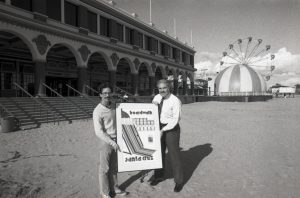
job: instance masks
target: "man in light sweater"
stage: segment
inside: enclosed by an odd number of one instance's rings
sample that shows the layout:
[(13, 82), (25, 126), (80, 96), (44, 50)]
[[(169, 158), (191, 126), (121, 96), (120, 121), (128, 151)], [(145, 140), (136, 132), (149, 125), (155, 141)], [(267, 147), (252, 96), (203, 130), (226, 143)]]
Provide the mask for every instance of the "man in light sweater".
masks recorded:
[(100, 154), (99, 179), (100, 189), (100, 193), (103, 198), (109, 198), (115, 195), (126, 195), (127, 192), (120, 190), (118, 186), (117, 179), (117, 150), (120, 150), (118, 145), (116, 142), (116, 125), (115, 110), (112, 106), (112, 90), (108, 85), (104, 85), (99, 89), (101, 101), (93, 111), (93, 119), (95, 132), (97, 136), (100, 140), (101, 147)]
[(184, 181), (183, 174), (182, 165), (180, 157), (179, 141), (180, 139), (180, 128), (179, 123), (181, 115), (181, 101), (174, 95), (170, 91), (170, 82), (166, 80), (158, 80), (157, 85), (159, 92), (154, 98), (152, 102), (158, 105), (159, 109), (160, 130), (161, 134), (161, 146), (163, 165), (163, 169), (156, 169), (154, 172), (154, 178), (151, 182), (150, 185), (154, 186), (163, 181), (164, 173), (166, 149), (167, 147), (173, 172), (174, 178), (175, 183), (174, 192), (179, 192), (182, 190)]

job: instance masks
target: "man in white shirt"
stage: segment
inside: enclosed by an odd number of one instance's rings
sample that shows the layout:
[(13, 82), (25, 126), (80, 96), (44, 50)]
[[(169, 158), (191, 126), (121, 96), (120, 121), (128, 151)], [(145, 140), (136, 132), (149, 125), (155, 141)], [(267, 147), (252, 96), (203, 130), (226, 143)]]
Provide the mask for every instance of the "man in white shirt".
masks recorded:
[(116, 128), (115, 111), (112, 107), (111, 102), (112, 89), (106, 85), (104, 85), (99, 89), (101, 101), (93, 111), (93, 119), (95, 132), (97, 136), (100, 140), (101, 147), (100, 154), (99, 177), (100, 193), (103, 198), (110, 198), (110, 195), (114, 196), (114, 194), (122, 195), (126, 195), (127, 192), (120, 190), (118, 186), (117, 179), (117, 155), (116, 151), (120, 150), (118, 145), (116, 142)]
[(179, 141), (180, 139), (180, 128), (179, 124), (181, 113), (181, 106), (182, 106), (181, 102), (175, 95), (171, 94), (170, 89), (170, 82), (166, 80), (158, 80), (157, 85), (159, 92), (154, 98), (152, 102), (158, 105), (159, 109), (160, 124), (161, 134), (161, 145), (163, 165), (163, 169), (158, 169), (154, 171), (154, 179), (151, 181), (150, 185), (154, 186), (163, 180), (164, 175), (165, 160), (165, 156), (166, 148), (168, 148), (168, 152), (170, 156), (170, 159), (174, 176), (175, 185), (174, 192), (180, 192), (183, 187), (183, 176), (182, 165), (180, 157)]

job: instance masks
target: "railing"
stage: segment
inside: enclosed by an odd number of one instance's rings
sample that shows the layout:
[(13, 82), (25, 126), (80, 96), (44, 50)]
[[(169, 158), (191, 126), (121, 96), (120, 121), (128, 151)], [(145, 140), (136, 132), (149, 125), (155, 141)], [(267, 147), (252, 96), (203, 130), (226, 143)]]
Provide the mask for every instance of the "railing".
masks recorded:
[(134, 96), (132, 94), (124, 90), (119, 87), (116, 86), (115, 89), (116, 87), (116, 92), (119, 91), (122, 93), (126, 94), (128, 96)]
[[(39, 109), (40, 117), (42, 114), (42, 107), (45, 111), (46, 109), (46, 122), (49, 123), (49, 112), (51, 113), (55, 121), (54, 120), (54, 124), (56, 121), (59, 125), (59, 122), (58, 115), (50, 109), (45, 105), (38, 100), (28, 92), (21, 86), (15, 82), (13, 84), (19, 89), (22, 91), (22, 97), (24, 92), (28, 97), (29, 97), (35, 102), (35, 106), (37, 104), (38, 104), (40, 108)], [(35, 109), (37, 109), (36, 106), (35, 107)]]
[(54, 93), (68, 103), (76, 107), (77, 109), (77, 113), (78, 117), (80, 115), (80, 111), (82, 112), (89, 117), (91, 116), (84, 110), (75, 103), (67, 99), (60, 94), (56, 91), (44, 83), (42, 83), (43, 86), (48, 89), (52, 92)]
[(99, 92), (87, 85), (84, 86), (89, 89), (91, 92), (96, 93), (97, 97), (99, 94)]
[(14, 117), (13, 113), (10, 112), (5, 106), (0, 103), (0, 108), (1, 106), (0, 113), (0, 117), (6, 117), (8, 115)]
[(265, 92), (218, 92), (220, 93), (216, 93), (220, 95), (218, 96), (262, 96), (271, 95)]
[(93, 103), (94, 104), (98, 104), (96, 102), (91, 99), (87, 96), (83, 94), (74, 88), (67, 84), (65, 85), (69, 88), (67, 89), (70, 89), (78, 94), (82, 97)]

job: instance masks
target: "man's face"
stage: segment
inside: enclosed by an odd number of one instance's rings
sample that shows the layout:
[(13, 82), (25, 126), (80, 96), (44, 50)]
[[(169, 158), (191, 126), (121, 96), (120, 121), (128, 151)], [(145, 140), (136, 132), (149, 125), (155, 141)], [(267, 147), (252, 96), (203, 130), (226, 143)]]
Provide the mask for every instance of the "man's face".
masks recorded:
[(100, 96), (103, 101), (110, 101), (111, 99), (111, 97), (112, 93), (110, 88), (104, 88), (103, 90), (102, 88), (102, 93), (100, 93)]
[(166, 97), (169, 93), (170, 95), (170, 89), (166, 83), (161, 83), (157, 85), (159, 92), (159, 93), (162, 97)]

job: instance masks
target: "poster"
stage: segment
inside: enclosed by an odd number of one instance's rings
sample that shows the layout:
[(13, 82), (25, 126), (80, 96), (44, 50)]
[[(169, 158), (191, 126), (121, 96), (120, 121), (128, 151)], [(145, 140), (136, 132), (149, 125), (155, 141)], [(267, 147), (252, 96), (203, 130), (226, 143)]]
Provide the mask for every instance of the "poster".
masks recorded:
[(160, 137), (159, 123), (158, 114), (158, 109), (156, 105), (149, 103), (118, 103), (116, 109), (117, 131), (117, 142), (119, 146), (121, 151), (118, 152), (118, 172), (133, 171), (140, 170), (155, 169), (162, 168), (161, 148)]

